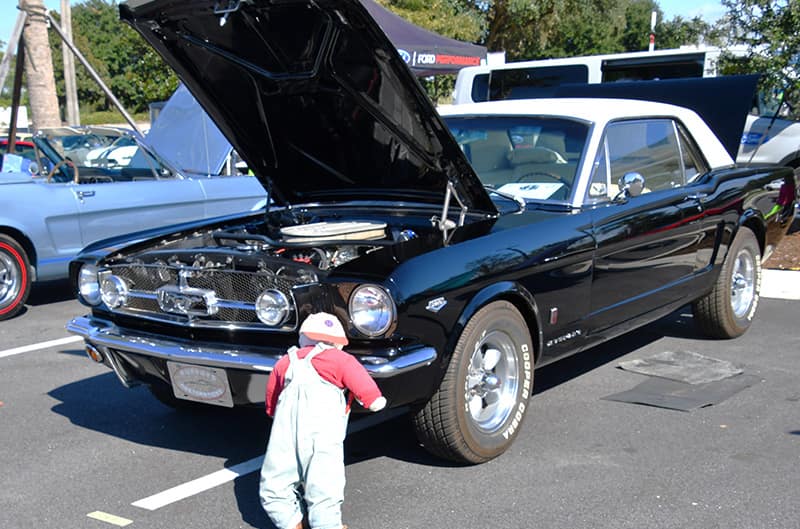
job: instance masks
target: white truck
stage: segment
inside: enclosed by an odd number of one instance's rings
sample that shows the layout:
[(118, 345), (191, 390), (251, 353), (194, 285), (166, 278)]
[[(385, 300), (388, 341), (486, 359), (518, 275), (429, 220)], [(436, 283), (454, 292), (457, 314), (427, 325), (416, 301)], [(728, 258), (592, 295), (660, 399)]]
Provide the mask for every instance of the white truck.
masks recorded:
[[(492, 64), (463, 68), (458, 74), (454, 95), (454, 104), (460, 104), (494, 100), (515, 99), (551, 96), (556, 87), (567, 84), (590, 84), (637, 80), (670, 79), (692, 77), (716, 77), (722, 48), (708, 46), (690, 46), (674, 49), (610, 54)], [(745, 125), (736, 162), (743, 164), (762, 164), (769, 163), (793, 167), (796, 174), (800, 174), (800, 123), (796, 114), (785, 113), (775, 118), (775, 108), (764, 105), (760, 97)], [(727, 50), (735, 54), (744, 54), (747, 50), (742, 47)]]

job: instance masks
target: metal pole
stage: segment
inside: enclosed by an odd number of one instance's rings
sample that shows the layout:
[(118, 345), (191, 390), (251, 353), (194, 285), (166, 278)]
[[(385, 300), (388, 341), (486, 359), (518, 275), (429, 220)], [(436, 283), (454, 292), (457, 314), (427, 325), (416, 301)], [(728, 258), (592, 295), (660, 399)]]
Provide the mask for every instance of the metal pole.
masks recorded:
[(655, 30), (657, 15), (657, 11), (652, 11), (651, 14), (650, 32), (649, 39), (649, 47), (648, 51), (653, 52), (655, 48)]
[(17, 58), (12, 97), (12, 104), (8, 140), (8, 153), (15, 153), (16, 136), (17, 126), (17, 116), (21, 98), (21, 94), (22, 78), (24, 69), (25, 51), (24, 39), (20, 34), (17, 47)]
[(112, 103), (120, 112), (131, 127), (138, 133), (143, 136), (144, 135), (135, 122), (122, 105), (107, 86), (81, 53), (74, 45), (64, 34), (61, 29), (48, 12), (46, 14), (51, 26), (59, 35), (63, 41), (75, 55), (87, 70), (92, 77), (98, 84)]
[[(64, 70), (65, 93), (66, 99), (66, 120), (69, 125), (80, 125), (80, 117), (77, 93), (77, 86), (76, 82), (74, 57), (68, 51), (66, 44), (62, 42), (62, 51)], [(68, 40), (72, 41), (72, 34), (71, 11), (70, 0), (61, 0), (61, 16), (62, 28)]]
[(0, 62), (0, 93), (5, 85), (6, 78), (10, 67), (10, 61), (12, 57), (16, 52), (22, 33), (27, 16), (26, 11), (20, 11), (10, 37), (5, 54)]

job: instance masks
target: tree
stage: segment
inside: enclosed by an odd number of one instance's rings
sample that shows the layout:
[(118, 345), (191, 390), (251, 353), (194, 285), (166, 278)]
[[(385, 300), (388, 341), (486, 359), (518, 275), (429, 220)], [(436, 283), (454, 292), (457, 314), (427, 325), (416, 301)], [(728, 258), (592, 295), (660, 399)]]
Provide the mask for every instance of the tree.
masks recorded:
[(727, 11), (725, 23), (729, 42), (737, 42), (745, 44), (748, 50), (747, 57), (726, 62), (724, 72), (729, 73), (763, 73), (761, 87), (763, 91), (784, 97), (797, 113), (800, 97), (798, 90), (798, 62), (800, 58), (800, 3), (796, 0), (721, 0)]
[[(167, 99), (177, 89), (178, 80), (172, 71), (149, 45), (131, 28), (119, 20), (117, 4), (103, 0), (86, 0), (72, 7), (73, 37), (75, 44), (88, 61), (127, 110), (134, 112), (146, 111), (151, 102)], [(76, 68), (79, 98), (83, 107), (93, 110), (109, 110), (110, 104), (102, 91), (82, 66)], [(51, 35), (51, 47), (56, 58), (55, 62), (59, 80), (60, 93), (63, 97), (63, 69), (61, 60), (60, 40), (57, 35)]]
[(663, 22), (657, 25), (656, 36), (656, 42), (658, 47), (663, 48), (675, 48), (685, 45), (713, 45), (717, 46), (721, 45), (721, 32), (718, 27), (711, 25), (700, 17), (694, 17), (688, 20), (680, 16), (676, 16), (672, 20)]
[(490, 51), (505, 51), (508, 60), (520, 60), (562, 57), (586, 54), (622, 51), (619, 40), (619, 36), (624, 26), (624, 7), (628, 1), (606, 0), (544, 0), (533, 2), (521, 0), (472, 1), (477, 8), (482, 10), (486, 18), (486, 29), (485, 44)]
[(31, 121), (36, 129), (60, 126), (61, 122), (54, 78), (52, 58), (48, 39), (44, 5), (43, 0), (20, 0), (20, 6), (28, 11), (28, 17), (23, 33), (25, 44), (25, 74), (31, 111)]
[(412, 23), (441, 35), (467, 42), (477, 42), (481, 39), (483, 31), (483, 20), (481, 14), (476, 10), (454, 0), (377, 0), (380, 4)]
[(649, 38), (651, 31), (651, 15), (654, 10), (657, 14), (657, 20), (663, 19), (663, 14), (657, 3), (653, 0), (633, 0), (625, 7), (625, 27), (621, 36), (621, 41), (624, 51), (641, 51), (649, 49)]

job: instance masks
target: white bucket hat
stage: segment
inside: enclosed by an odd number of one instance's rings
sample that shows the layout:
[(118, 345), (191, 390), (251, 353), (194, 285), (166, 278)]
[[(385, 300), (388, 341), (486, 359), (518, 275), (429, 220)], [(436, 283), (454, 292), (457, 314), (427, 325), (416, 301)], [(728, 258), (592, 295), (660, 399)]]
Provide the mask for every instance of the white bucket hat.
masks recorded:
[(321, 312), (309, 315), (304, 321), (300, 328), (299, 333), (309, 339), (315, 341), (319, 341), (343, 346), (349, 343), (344, 330), (338, 318), (328, 313)]

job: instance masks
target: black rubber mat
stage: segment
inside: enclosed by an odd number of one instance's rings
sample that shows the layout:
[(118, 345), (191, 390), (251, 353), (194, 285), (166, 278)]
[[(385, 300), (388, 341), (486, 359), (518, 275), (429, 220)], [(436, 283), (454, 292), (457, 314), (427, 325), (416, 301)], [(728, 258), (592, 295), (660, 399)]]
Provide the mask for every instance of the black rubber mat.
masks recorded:
[(683, 351), (666, 351), (649, 357), (621, 362), (618, 366), (625, 370), (651, 376), (659, 377), (691, 384), (702, 384), (720, 380), (741, 374), (743, 371), (732, 363), (691, 352)]
[(604, 400), (632, 403), (683, 411), (690, 411), (720, 403), (742, 390), (761, 382), (760, 376), (741, 374), (735, 376), (716, 381), (699, 384), (692, 384), (655, 377), (648, 379), (630, 390), (603, 397)]

